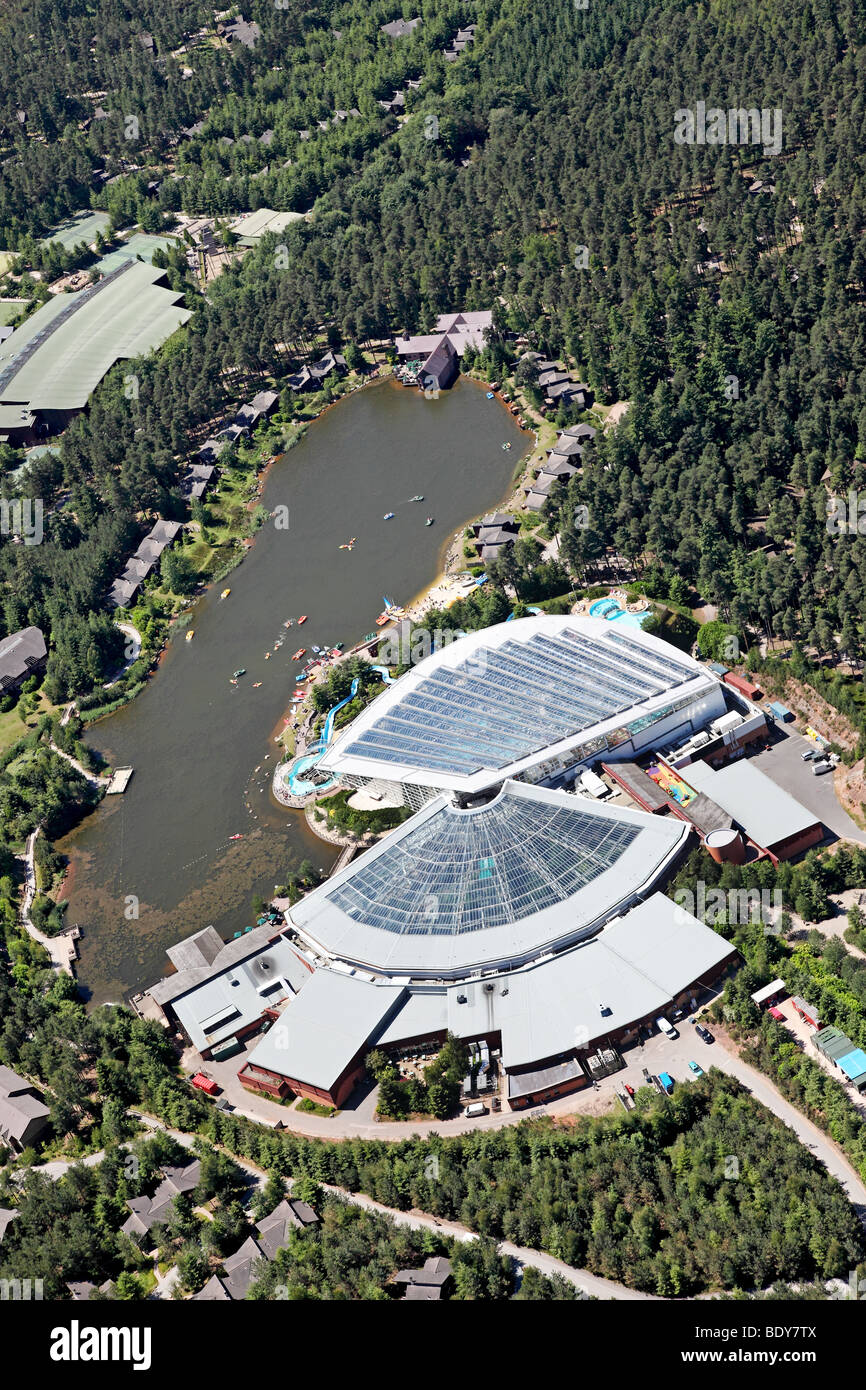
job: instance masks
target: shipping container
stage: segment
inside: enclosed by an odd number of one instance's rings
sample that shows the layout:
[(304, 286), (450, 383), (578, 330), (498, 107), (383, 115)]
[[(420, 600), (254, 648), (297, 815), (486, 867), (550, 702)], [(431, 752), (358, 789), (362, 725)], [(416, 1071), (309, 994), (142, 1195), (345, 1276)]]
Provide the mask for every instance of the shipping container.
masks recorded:
[(763, 694), (759, 687), (745, 677), (729, 672), (723, 678), (725, 683), (750, 699), (757, 699)]
[(775, 718), (783, 722), (789, 722), (793, 721), (794, 717), (793, 713), (786, 707), (778, 701), (775, 701), (770, 703), (768, 708)]

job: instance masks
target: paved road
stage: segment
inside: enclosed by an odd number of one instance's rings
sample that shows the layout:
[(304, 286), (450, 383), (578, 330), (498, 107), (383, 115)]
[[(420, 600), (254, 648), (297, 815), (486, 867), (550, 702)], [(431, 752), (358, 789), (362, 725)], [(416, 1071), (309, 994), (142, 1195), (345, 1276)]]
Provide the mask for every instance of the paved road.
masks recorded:
[[(584, 1270), (575, 1269), (547, 1254), (500, 1241), (499, 1250), (514, 1261), (520, 1270), (527, 1266), (535, 1268), (545, 1275), (557, 1274), (587, 1295), (606, 1300), (643, 1300), (664, 1301), (657, 1296), (630, 1289)], [(477, 1234), (458, 1223), (442, 1221), (417, 1211), (403, 1212), (380, 1204), (360, 1193), (350, 1193), (338, 1188), (327, 1189), (351, 1203), (385, 1215), (397, 1224), (416, 1230), (431, 1229), (442, 1235), (466, 1242), (477, 1239)]]
[(53, 752), (65, 760), (78, 771), (81, 776), (93, 786), (101, 788), (107, 786), (111, 779), (108, 775), (101, 776), (94, 774), (86, 769), (80, 762), (62, 749), (52, 741), (50, 745)]
[(685, 1021), (678, 1025), (679, 1037), (672, 1041), (655, 1034), (645, 1045), (625, 1053), (627, 1067), (601, 1083), (601, 1089), (621, 1090), (625, 1081), (637, 1088), (645, 1082), (641, 1072), (645, 1066), (653, 1075), (665, 1069), (676, 1082), (687, 1083), (694, 1080), (688, 1064), (692, 1059), (707, 1071), (713, 1066), (735, 1077), (765, 1106), (792, 1129), (803, 1144), (811, 1149), (832, 1175), (839, 1180), (852, 1204), (863, 1219), (866, 1214), (866, 1185), (840, 1150), (828, 1137), (782, 1096), (770, 1079), (744, 1062), (727, 1038), (712, 1024), (710, 1029), (717, 1041), (708, 1046), (698, 1038), (692, 1025)]
[(120, 622), (115, 625), (123, 632), (127, 639), (127, 650), (129, 654), (125, 659), (124, 664), (112, 680), (103, 684), (103, 688), (107, 690), (118, 684), (120, 680), (137, 660), (141, 652), (142, 640), (138, 630), (129, 622)]
[[(500, 1249), (521, 1266), (530, 1265), (545, 1274), (558, 1273), (576, 1287), (593, 1296), (604, 1299), (647, 1299), (655, 1296), (639, 1292), (592, 1274), (587, 1271), (575, 1269), (545, 1253), (519, 1247), (507, 1242), (499, 1242)], [(416, 1229), (430, 1229), (465, 1241), (477, 1239), (477, 1235), (458, 1223), (442, 1222), (420, 1211), (404, 1212), (387, 1207), (360, 1193), (352, 1193), (342, 1188), (323, 1184), (327, 1190), (356, 1205), (385, 1214), (397, 1223)], [(186, 1148), (190, 1148), (195, 1137), (170, 1128), (157, 1119), (135, 1109), (134, 1113), (148, 1128), (164, 1130)], [(257, 1186), (264, 1186), (267, 1176), (256, 1167), (232, 1155), (235, 1161), (254, 1181)]]
[(25, 1179), (30, 1171), (36, 1172), (44, 1175), (55, 1181), (64, 1176), (70, 1169), (78, 1164), (88, 1167), (97, 1166), (105, 1156), (104, 1151), (99, 1151), (74, 1160), (53, 1160), (41, 1165), (34, 1165), (32, 1169), (20, 1169), (13, 1172), (12, 1181), (20, 1185)]
[[(257, 1121), (281, 1122), (287, 1129), (307, 1136), (336, 1140), (348, 1136), (391, 1141), (434, 1134), (447, 1136), (516, 1124), (529, 1117), (545, 1115), (555, 1118), (584, 1113), (600, 1113), (606, 1100), (616, 1105), (615, 1096), (627, 1082), (636, 1089), (645, 1083), (642, 1073), (645, 1066), (653, 1075), (665, 1069), (680, 1083), (694, 1079), (687, 1063), (693, 1059), (706, 1069), (713, 1065), (737, 1077), (765, 1106), (790, 1126), (841, 1182), (855, 1208), (866, 1212), (866, 1187), (839, 1149), (779, 1093), (771, 1081), (744, 1063), (734, 1051), (719, 1039), (709, 1046), (700, 1041), (689, 1023), (683, 1022), (678, 1040), (671, 1041), (657, 1033), (643, 1045), (624, 1052), (625, 1068), (600, 1082), (597, 1090), (588, 1088), (552, 1103), (520, 1112), (492, 1113), (474, 1120), (425, 1121), (418, 1124), (374, 1121), (375, 1092), (352, 1097), (353, 1109), (345, 1109), (330, 1119), (278, 1106), (243, 1089), (236, 1075), (242, 1060), (238, 1055), (224, 1064), (204, 1063), (206, 1071), (216, 1077), (238, 1113)], [(184, 1056), (185, 1068), (193, 1065), (192, 1056)], [(248, 1047), (254, 1048), (258, 1039), (253, 1038)]]
[(817, 776), (811, 772), (811, 762), (803, 762), (801, 754), (808, 749), (815, 747), (814, 743), (790, 728), (777, 724), (774, 741), (769, 752), (761, 752), (752, 756), (751, 761), (763, 772), (792, 795), (818, 818), (836, 835), (866, 845), (866, 834), (843, 810), (836, 797), (832, 772)]
[(41, 832), (41, 827), (37, 827), (27, 839), (24, 856), (19, 856), (24, 865), (25, 879), (25, 888), (20, 910), (21, 922), (28, 935), (45, 949), (49, 956), (53, 968), (72, 975), (72, 962), (76, 956), (75, 944), (67, 933), (52, 937), (46, 935), (37, 929), (30, 916), (30, 911), (36, 891), (36, 881), (34, 857), (36, 840)]

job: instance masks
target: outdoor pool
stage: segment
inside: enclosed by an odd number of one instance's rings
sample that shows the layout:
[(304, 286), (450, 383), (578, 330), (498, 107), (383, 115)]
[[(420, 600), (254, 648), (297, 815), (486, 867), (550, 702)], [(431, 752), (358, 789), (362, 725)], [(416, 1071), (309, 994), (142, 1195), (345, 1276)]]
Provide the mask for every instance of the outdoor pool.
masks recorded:
[(642, 613), (631, 613), (621, 608), (615, 599), (605, 598), (597, 601), (590, 606), (589, 612), (591, 616), (604, 618), (609, 621), (616, 621), (628, 626), (641, 628), (650, 615), (649, 610)]

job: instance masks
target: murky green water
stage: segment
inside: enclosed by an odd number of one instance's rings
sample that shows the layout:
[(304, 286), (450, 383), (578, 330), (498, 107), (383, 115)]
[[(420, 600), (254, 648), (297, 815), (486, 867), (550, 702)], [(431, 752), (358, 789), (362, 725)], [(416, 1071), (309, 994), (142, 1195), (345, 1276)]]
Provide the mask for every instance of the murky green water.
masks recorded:
[[(311, 427), (305, 439), (270, 471), (262, 500), (267, 509), (289, 506), (289, 530), (265, 525), (242, 565), (227, 578), (231, 596), (220, 603), (218, 585), (195, 606), (193, 642), (173, 641), (158, 672), (137, 700), (91, 730), (90, 741), (114, 764), (136, 767), (128, 793), (108, 800), (60, 846), (72, 859), (68, 919), (84, 927), (78, 978), (95, 1002), (118, 999), (150, 983), (166, 969), (165, 947), (212, 922), (225, 938), (251, 922), (250, 901), (256, 891), (266, 895), (306, 856), (327, 869), (335, 851), (310, 834), (302, 815), (280, 808), (269, 793), (277, 732), (299, 668), (289, 657), (298, 645), (352, 644), (373, 628), (385, 594), (405, 605), (437, 576), (444, 546), (460, 526), (505, 496), (518, 460), (531, 443), (509, 416), (476, 385), (463, 379), (435, 402), (391, 383), (363, 390), (331, 409)], [(284, 632), (283, 621), (305, 613), (306, 625)], [(236, 667), (247, 668), (236, 688), (228, 680)], [(338, 547), (354, 535), (358, 540), (351, 553)], [(274, 653), (273, 642), (282, 633), (287, 642)], [(418, 505), (407, 500), (418, 492), (426, 498)]]

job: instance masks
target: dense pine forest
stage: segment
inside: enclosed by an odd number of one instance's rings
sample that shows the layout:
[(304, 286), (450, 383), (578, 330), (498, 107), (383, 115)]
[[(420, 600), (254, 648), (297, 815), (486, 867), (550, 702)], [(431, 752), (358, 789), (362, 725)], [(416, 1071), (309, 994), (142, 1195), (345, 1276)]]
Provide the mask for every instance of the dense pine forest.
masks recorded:
[[(567, 1263), (649, 1292), (681, 1298), (709, 1289), (762, 1289), (776, 1283), (844, 1278), (864, 1257), (863, 1231), (840, 1186), (786, 1125), (748, 1095), (736, 1080), (716, 1070), (667, 1097), (643, 1087), (636, 1112), (557, 1125), (548, 1119), (449, 1137), (410, 1138), (397, 1144), (362, 1138), (331, 1142), (268, 1130), (238, 1115), (223, 1115), (178, 1079), (172, 1047), (163, 1030), (121, 1008), (85, 1012), (63, 975), (41, 993), (36, 972), (20, 972), (16, 987), (0, 972), (0, 1060), (38, 1079), (51, 1109), (53, 1137), (66, 1139), (66, 1156), (105, 1149), (107, 1157), (97, 1170), (74, 1169), (56, 1186), (45, 1175), (32, 1175), (17, 1195), (0, 1148), (0, 1208), (14, 1201), (23, 1218), (4, 1237), (0, 1277), (43, 1277), (56, 1297), (67, 1279), (116, 1278), (143, 1270), (140, 1251), (120, 1233), (127, 1198), (152, 1189), (157, 1163), (179, 1160), (174, 1141), (160, 1134), (141, 1145), (132, 1108), (141, 1107), (167, 1124), (197, 1134), (227, 1154), (253, 1162), (272, 1177), (264, 1195), (273, 1195), (284, 1179), (337, 1186), (400, 1210), (415, 1208), (444, 1220), (457, 1220), (489, 1240), (458, 1278), (458, 1297), (508, 1297), (510, 1290), (491, 1244), (501, 1239), (548, 1252)], [(288, 1283), (291, 1297), (366, 1297), (419, 1244), (374, 1218), (365, 1224), (336, 1206), (319, 1236), (307, 1232), (264, 1280), (257, 1296), (274, 1296), (274, 1283)], [(235, 1250), (246, 1234), (236, 1170), (211, 1153), (199, 1196), (220, 1199), (210, 1231), (182, 1200), (158, 1242), (162, 1258), (181, 1264), (188, 1292), (201, 1287), (219, 1256)], [(134, 1141), (142, 1156), (132, 1174), (124, 1151)], [(558, 1282), (530, 1296), (566, 1297)], [(738, 1155), (736, 1179), (726, 1169), (725, 1156)]]
[[(859, 663), (865, 650), (860, 613), (866, 554), (861, 536), (832, 534), (826, 524), (828, 494), (857, 486), (866, 451), (864, 331), (863, 4), (649, 4), (634, 0), (579, 9), (565, 0), (482, 0), (470, 11), (432, 0), (417, 7), (425, 22), (406, 40), (392, 41), (378, 31), (393, 5), (247, 6), (263, 31), (255, 49), (193, 47), (191, 79), (179, 78), (171, 47), (203, 17), (201, 5), (90, 5), (71, 0), (64, 7), (18, 4), (3, 21), (13, 41), (4, 120), (10, 152), (0, 183), (0, 227), (11, 248), (88, 199), (138, 214), (156, 198), (161, 211), (225, 212), (265, 204), (314, 212), (222, 275), (203, 299), (189, 291), (195, 318), (157, 360), (141, 365), (141, 398), (126, 401), (118, 380), (106, 382), (64, 437), (61, 462), (39, 466), (27, 487), (71, 490), (74, 505), (39, 550), (3, 547), (5, 626), (42, 620), (67, 650), (53, 659), (59, 694), (84, 688), (112, 653), (98, 616), (111, 556), (135, 514), (165, 505), (192, 433), (253, 381), (282, 381), (311, 343), (355, 344), (429, 323), (446, 308), (494, 306), (499, 334), (490, 365), (504, 361), (515, 333), (548, 355), (566, 354), (604, 403), (632, 402), (621, 428), (597, 441), (583, 471), (547, 509), (572, 574), (583, 579), (606, 551), (623, 556), (661, 598), (683, 582), (742, 630), (802, 643), (813, 656)], [(766, 157), (760, 146), (677, 144), (673, 112), (698, 103), (782, 110), (781, 151)], [(143, 110), (137, 172), (96, 194), (90, 186), (97, 164), (119, 170), (130, 149), (121, 118)], [(476, 43), (453, 65), (439, 51), (456, 24), (478, 24)], [(103, 91), (107, 117), (79, 130), (80, 89)], [(411, 76), (405, 121), (378, 106)], [(36, 63), (23, 30), (41, 35), (43, 57)], [(574, 529), (574, 508), (588, 506), (590, 526)], [(156, 59), (137, 40), (143, 29), (154, 38)], [(204, 128), (177, 142), (186, 121)]]

